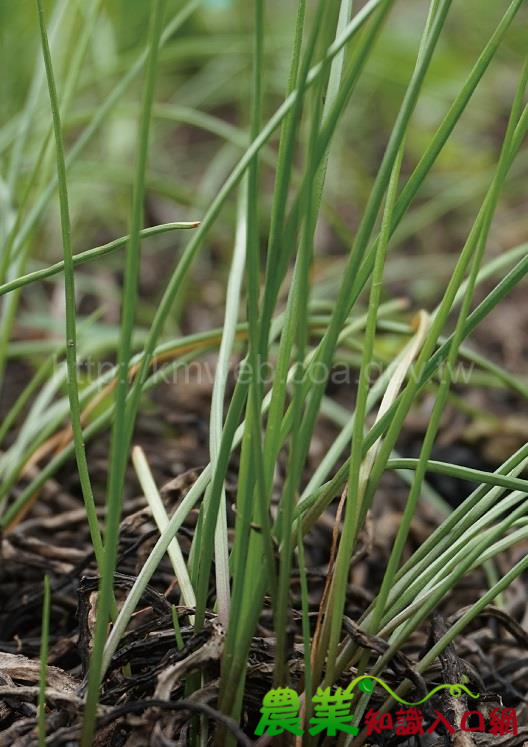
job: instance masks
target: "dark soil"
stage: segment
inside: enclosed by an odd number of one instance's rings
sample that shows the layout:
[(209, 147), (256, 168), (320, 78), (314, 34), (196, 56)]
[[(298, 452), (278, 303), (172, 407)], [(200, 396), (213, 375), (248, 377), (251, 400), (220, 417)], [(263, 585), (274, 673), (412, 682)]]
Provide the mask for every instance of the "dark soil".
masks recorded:
[[(2, 538), (2, 564), (0, 574), (0, 745), (36, 745), (36, 711), (43, 577), (46, 572), (51, 578), (52, 599), (47, 726), (49, 745), (78, 745), (82, 695), (90, 646), (98, 582), (75, 471), (70, 463), (46, 486), (27, 518)], [(226, 721), (215, 709), (222, 647), (222, 632), (212, 613), (203, 632), (193, 633), (185, 608), (177, 608), (185, 647), (177, 648), (170, 606), (179, 604), (179, 594), (168, 561), (161, 563), (103, 682), (101, 715), (96, 745), (190, 745), (193, 720), (199, 714), (210, 722), (210, 744), (215, 744), (215, 726)], [(486, 576), (480, 571), (469, 576), (390, 667), (384, 678), (393, 687), (409, 676), (415, 684), (415, 695), (452, 679), (454, 673), (468, 676), (468, 688), (481, 694), (478, 707), (487, 715), (495, 706), (515, 706), (521, 727), (517, 738), (468, 733), (469, 744), (523, 745), (528, 739), (528, 636), (526, 629), (528, 614), (526, 578), (516, 581), (506, 595), (502, 609), (489, 608), (422, 679), (412, 670), (412, 663), (463, 609), (486, 590)], [(183, 388), (164, 385), (156, 391), (138, 424), (136, 440), (144, 446), (159, 484), (170, 486), (162, 493), (171, 511), (207, 462), (207, 418), (210, 390), (191, 383)], [(386, 643), (360, 634), (353, 623), (367, 606), (379, 585), (407, 492), (397, 476), (387, 476), (375, 504), (361, 557), (356, 560), (351, 577), (345, 623), (348, 635), (376, 654), (382, 652)], [(116, 584), (119, 597), (128, 591), (158, 534), (132, 472), (128, 473)], [(274, 644), (270, 616), (264, 614), (248, 661), (248, 695), (244, 705), (242, 730), (230, 722), (224, 723), (243, 745), (252, 740), (264, 694), (273, 686)], [(326, 576), (335, 512), (332, 505), (307, 538), (306, 550), (315, 615)], [(456, 428), (446, 428), (439, 458), (489, 468), (490, 439), (470, 448), (463, 438), (464, 427)], [(289, 669), (293, 686), (302, 682), (303, 670), (299, 579), (293, 578)], [(102, 500), (109, 445), (104, 438), (88, 446), (94, 483)], [(429, 534), (440, 517), (424, 502), (411, 528), (409, 552)], [(424, 429), (427, 401), (415, 410), (403, 444), (408, 455), (414, 453)], [(469, 486), (438, 478), (435, 487), (454, 506), (468, 492)], [(189, 552), (196, 514), (192, 513), (179, 534), (184, 554)], [(392, 732), (369, 738), (374, 745), (412, 744)], [(505, 572), (527, 549), (520, 546), (499, 561), (499, 572)], [(206, 685), (187, 698), (185, 683), (199, 671)], [(314, 459), (332, 437), (332, 428), (322, 425)], [(432, 700), (424, 723), (431, 722), (432, 708), (454, 709), (453, 703)], [(441, 737), (420, 744), (456, 744)], [(167, 686), (171, 695), (168, 702), (159, 696)], [(234, 483), (228, 480), (228, 498), (232, 502)], [(352, 670), (342, 679), (345, 686), (353, 675)], [(373, 708), (382, 701), (373, 697)]]

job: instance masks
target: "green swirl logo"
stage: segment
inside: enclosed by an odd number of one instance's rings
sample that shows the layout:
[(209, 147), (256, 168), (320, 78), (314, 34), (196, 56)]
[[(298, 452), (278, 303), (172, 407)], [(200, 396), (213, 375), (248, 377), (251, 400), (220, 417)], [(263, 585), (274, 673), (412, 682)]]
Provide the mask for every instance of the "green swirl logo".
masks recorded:
[(359, 689), (362, 693), (372, 693), (374, 689), (374, 682), (376, 682), (384, 688), (394, 699), (400, 703), (411, 707), (421, 705), (438, 692), (445, 689), (449, 689), (449, 694), (453, 697), (459, 697), (464, 693), (474, 699), (479, 698), (479, 693), (474, 694), (467, 688), (465, 684), (460, 683), (439, 685), (429, 692), (426, 697), (419, 701), (414, 702), (410, 702), (403, 699), (398, 695), (382, 680), (374, 676), (368, 675), (363, 675), (353, 680), (348, 687), (346, 691), (349, 695), (357, 684)]

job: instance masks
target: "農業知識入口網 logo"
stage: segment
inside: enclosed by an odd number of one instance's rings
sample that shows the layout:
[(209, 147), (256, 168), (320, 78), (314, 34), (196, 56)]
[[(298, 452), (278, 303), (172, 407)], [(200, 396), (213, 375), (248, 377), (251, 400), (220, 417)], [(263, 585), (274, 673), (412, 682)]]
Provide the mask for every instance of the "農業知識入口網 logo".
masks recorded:
[[(351, 707), (355, 685), (363, 693), (371, 693), (374, 689), (374, 681), (383, 687), (402, 707), (395, 712), (395, 717), (387, 711), (368, 710), (361, 722), (367, 736), (394, 729), (396, 735), (416, 736), (435, 733), (443, 727), (443, 733), (454, 734), (458, 731), (465, 732), (484, 732), (497, 736), (518, 734), (517, 716), (514, 708), (496, 708), (491, 711), (488, 720), (479, 710), (467, 710), (461, 715), (459, 727), (455, 725), (444, 715), (435, 709), (433, 722), (425, 728), (423, 711), (418, 707), (439, 691), (447, 689), (452, 697), (460, 697), (463, 693), (476, 700), (480, 694), (473, 694), (463, 683), (438, 685), (421, 700), (413, 703), (404, 700), (390, 689), (381, 679), (366, 674), (357, 678), (345, 689), (339, 687), (333, 691), (328, 687), (324, 689), (319, 688), (312, 698), (313, 714), (307, 723), (307, 731), (313, 736), (323, 733), (333, 738), (340, 733), (355, 735), (359, 734), (359, 726), (355, 724)], [(305, 731), (301, 728), (300, 699), (296, 691), (288, 687), (271, 689), (264, 697), (260, 720), (255, 731), (256, 736), (268, 735), (273, 736), (288, 732), (300, 737)]]

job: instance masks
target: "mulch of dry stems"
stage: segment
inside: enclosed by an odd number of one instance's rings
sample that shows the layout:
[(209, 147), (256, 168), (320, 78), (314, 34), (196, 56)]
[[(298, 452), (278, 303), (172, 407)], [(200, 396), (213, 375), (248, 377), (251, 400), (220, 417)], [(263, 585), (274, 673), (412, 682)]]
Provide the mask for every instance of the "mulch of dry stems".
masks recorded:
[[(98, 582), (75, 472), (71, 464), (47, 484), (30, 514), (3, 538), (0, 577), (0, 745), (24, 747), (35, 744), (43, 574), (51, 575), (52, 601), (47, 704), (48, 745), (78, 745), (82, 712), (81, 702), (94, 624), (94, 609)], [(265, 609), (249, 655), (246, 692), (241, 728), (223, 717), (216, 709), (223, 636), (212, 612), (202, 633), (194, 633), (184, 608), (178, 608), (185, 648), (177, 649), (170, 605), (179, 603), (178, 587), (166, 559), (157, 571), (115, 655), (103, 683), (96, 745), (188, 745), (192, 726), (200, 715), (210, 722), (210, 744), (215, 744), (215, 729), (219, 724), (232, 731), (239, 744), (251, 744), (264, 694), (273, 686), (274, 645), (269, 604)], [(383, 678), (394, 688), (407, 676), (414, 682), (414, 696), (421, 696), (438, 684), (458, 682), (463, 674), (469, 678), (468, 688), (481, 694), (478, 706), (486, 717), (495, 706), (515, 706), (520, 724), (518, 737), (466, 734), (464, 744), (514, 746), (528, 743), (528, 720), (528, 612), (526, 579), (519, 579), (506, 595), (502, 609), (489, 608), (421, 678), (412, 665), (487, 586), (483, 573), (477, 571), (465, 579), (435, 617), (429, 620), (394, 660)], [(140, 417), (136, 437), (146, 450), (168, 508), (173, 510), (207, 460), (207, 415), (210, 392), (207, 386), (162, 387), (156, 393), (149, 412)], [(354, 623), (369, 603), (378, 587), (401, 513), (406, 490), (396, 477), (387, 477), (373, 510), (350, 579), (344, 631), (373, 655), (383, 652), (386, 645), (382, 640), (365, 636)], [(158, 535), (143, 497), (137, 495), (134, 474), (128, 474), (115, 590), (120, 597), (128, 591)], [(329, 508), (307, 538), (306, 555), (314, 620), (326, 577), (336, 506)], [(289, 664), (292, 686), (301, 685), (303, 673), (299, 578), (295, 574), (292, 581)], [(108, 443), (103, 438), (88, 447), (94, 484), (102, 496), (107, 466)], [(408, 552), (426, 537), (439, 519), (431, 508), (423, 504), (413, 524)], [(411, 419), (407, 436), (409, 453), (427, 417), (427, 400)], [(430, 722), (434, 707), (447, 715), (461, 704), (436, 698), (424, 707), (425, 723)], [(178, 535), (185, 554), (189, 552), (196, 515), (193, 511)], [(311, 455), (316, 461), (332, 437), (331, 428), (322, 426)], [(453, 428), (453, 418), (449, 418), (451, 432), (444, 431), (444, 449), (460, 449), (460, 432)], [(382, 732), (372, 744), (414, 744), (392, 732)], [(499, 573), (505, 573), (527, 548), (516, 548), (515, 553), (499, 558)], [(206, 685), (186, 697), (185, 681), (200, 672)], [(460, 487), (446, 481), (436, 486), (453, 501), (458, 500)], [(235, 463), (227, 482), (230, 510), (235, 495)], [(439, 736), (426, 744), (450, 744), (447, 737)], [(355, 675), (351, 669), (341, 680), (345, 687)], [(374, 709), (381, 704), (381, 691), (370, 701)]]

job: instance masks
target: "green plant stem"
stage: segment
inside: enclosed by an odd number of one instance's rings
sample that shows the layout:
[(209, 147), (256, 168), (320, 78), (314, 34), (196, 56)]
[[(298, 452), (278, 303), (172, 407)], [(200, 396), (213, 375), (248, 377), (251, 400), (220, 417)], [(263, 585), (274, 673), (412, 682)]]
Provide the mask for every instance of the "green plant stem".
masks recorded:
[[(445, 0), (436, 16), (404, 97), (373, 187), (343, 273), (343, 279), (339, 290), (331, 320), (311, 364), (312, 369), (320, 366), (328, 372), (340, 332), (351, 307), (351, 298), (358, 270), (368, 244), (386, 189), (395, 160), (408, 127), (424, 78), (450, 6), (451, 0)], [(306, 456), (324, 391), (326, 379), (306, 388), (305, 395), (308, 401), (299, 437), (302, 441), (302, 451)], [(287, 412), (287, 419), (292, 416)]]
[[(437, 130), (430, 144), (406, 183), (395, 206), (393, 232), (399, 224), (424, 180), (455, 127), (483, 75), (490, 63), (507, 31), (524, 0), (513, 0), (476, 62), (463, 86)], [(370, 244), (358, 270), (355, 274), (352, 285), (346, 287), (346, 291), (343, 295), (348, 313), (358, 298), (369, 278), (375, 260), (378, 238)], [(309, 376), (305, 388), (305, 397), (313, 399), (308, 412), (312, 423), (317, 412), (318, 402), (324, 390), (324, 382), (310, 387)], [(312, 366), (324, 365), (331, 343), (324, 337), (316, 354), (312, 359)], [(322, 154), (327, 147), (331, 133), (330, 126), (333, 117), (329, 117), (327, 127), (329, 131), (321, 137), (320, 151)], [(356, 235), (354, 246), (358, 243)]]
[(46, 743), (46, 696), (47, 674), (47, 666), (49, 642), (50, 620), (51, 595), (50, 590), (50, 581), (48, 575), (44, 575), (44, 582), (41, 632), (40, 653), (40, 666), (39, 685), (38, 708), (38, 743), (39, 747), (45, 747)]
[(77, 346), (75, 290), (73, 256), (71, 242), (71, 232), (63, 139), (58, 100), (53, 72), (51, 56), (46, 31), (42, 0), (37, 0), (37, 4), (42, 46), (47, 77), (56, 149), (62, 238), (64, 257), (64, 274), (66, 321), (66, 358), (68, 374), (68, 393), (76, 458), (92, 543), (99, 568), (103, 568), (103, 547), (90, 480), (82, 432), (77, 375)]
[[(14, 290), (21, 288), (29, 284), (46, 279), (63, 272), (65, 266), (64, 259), (44, 268), (33, 271), (0, 285), (0, 296), (7, 294)], [(86, 263), (105, 256), (127, 245), (131, 236), (126, 235), (107, 243), (73, 255), (72, 260), (74, 268)], [(192, 222), (173, 222), (142, 229), (140, 233), (141, 238), (146, 238), (175, 230), (193, 229), (199, 226), (199, 221)]]
[[(240, 191), (239, 204), (239, 216), (232, 264), (227, 288), (224, 327), (215, 376), (211, 406), (210, 433), (210, 461), (212, 474), (218, 469), (223, 429), (224, 401), (229, 371), (230, 361), (235, 336), (247, 247), (247, 185), (243, 184)], [(222, 490), (221, 502), (216, 513), (210, 503), (211, 493), (209, 488), (205, 503), (206, 512), (211, 510), (211, 516), (205, 518), (201, 544), (201, 548), (209, 548), (214, 541), (215, 553), (215, 570), (217, 582), (217, 600), (220, 620), (226, 628), (229, 618), (230, 599), (229, 552), (227, 536), (226, 501), (225, 489)], [(210, 569), (209, 557), (205, 557), (202, 550), (199, 577), (201, 585), (197, 613), (201, 625), (204, 619)], [(211, 533), (215, 518), (216, 522), (214, 538)]]
[[(490, 473), (486, 471), (428, 459), (426, 463), (426, 471), (442, 475), (453, 477), (457, 479), (480, 483), (486, 485), (502, 487), (509, 490), (516, 490), (528, 493), (528, 480), (510, 477), (496, 473)], [(405, 469), (416, 470), (419, 464), (419, 460), (411, 458), (393, 458), (388, 461), (387, 466), (388, 469)]]
[[(142, 384), (148, 369), (151, 357), (175, 298), (186, 274), (198, 251), (205, 236), (213, 224), (230, 193), (239, 182), (251, 162), (266, 143), (294, 105), (299, 95), (297, 88), (287, 98), (271, 118), (262, 128), (258, 136), (252, 142), (225, 182), (203, 217), (199, 228), (191, 241), (186, 248), (167, 286), (152, 324), (141, 370), (133, 388), (130, 408), (129, 427), (133, 420), (138, 407)], [(311, 86), (324, 70), (324, 65), (336, 56), (348, 41), (355, 36), (380, 4), (382, 0), (369, 0), (327, 51), (325, 60), (312, 67), (307, 77), (306, 87)]]
[[(510, 151), (515, 128), (519, 121), (528, 72), (528, 67), (524, 68), (511, 113), (495, 178), (485, 201), (478, 233), (472, 232), (467, 244), (468, 248), (474, 235), (473, 248), (474, 253), (470, 270), (468, 288), (462, 303), (447, 360), (447, 366), (442, 377), (440, 388), (429, 421), (414, 478), (404, 512), (391, 553), (380, 591), (377, 596), (369, 631), (376, 631), (383, 616), (389, 593), (394, 584), (394, 580), (415, 511), (430, 456), (447, 399), (451, 381), (450, 373), (456, 362), (460, 345), (462, 341), (464, 324), (470, 310), (476, 281), (486, 246), (489, 232), (500, 192), (508, 170)], [(468, 251), (465, 246), (462, 254)], [(421, 362), (426, 361), (425, 354)]]
[[(331, 678), (342, 626), (342, 615), (344, 610), (350, 561), (361, 524), (362, 504), (367, 476), (362, 476), (363, 444), (363, 433), (367, 410), (369, 387), (368, 371), (373, 354), (384, 269), (389, 242), (390, 230), (404, 152), (404, 146), (402, 145), (395, 161), (388, 188), (377, 255), (372, 279), (365, 339), (355, 410), (345, 519), (333, 578), (329, 603), (329, 614), (325, 615), (325, 622), (321, 641), (326, 642), (328, 636), (327, 676)], [(322, 668), (322, 651), (320, 652), (318, 675)]]
[(107, 488), (107, 507), (105, 537), (104, 564), (99, 591), (93, 649), (90, 661), (81, 743), (83, 747), (91, 747), (95, 730), (96, 711), (101, 680), (101, 668), (113, 593), (113, 585), (119, 540), (119, 529), (125, 473), (131, 437), (131, 429), (127, 428), (127, 402), (128, 378), (135, 313), (137, 301), (141, 243), (140, 234), (142, 226), (151, 113), (158, 65), (158, 55), (166, 0), (155, 0), (152, 7), (140, 128), (136, 172), (132, 202), (130, 235), (127, 247), (120, 340), (118, 355), (114, 421), (112, 431), (110, 455), (110, 471)]

